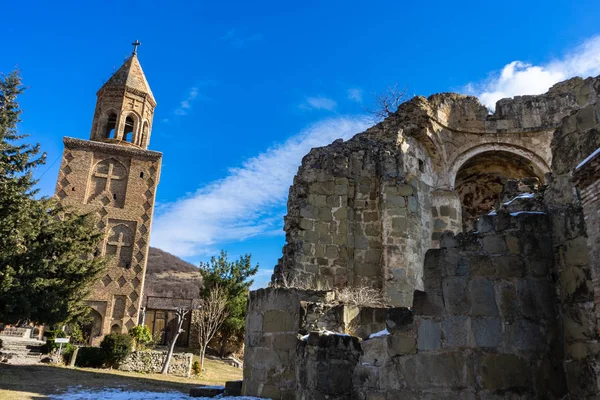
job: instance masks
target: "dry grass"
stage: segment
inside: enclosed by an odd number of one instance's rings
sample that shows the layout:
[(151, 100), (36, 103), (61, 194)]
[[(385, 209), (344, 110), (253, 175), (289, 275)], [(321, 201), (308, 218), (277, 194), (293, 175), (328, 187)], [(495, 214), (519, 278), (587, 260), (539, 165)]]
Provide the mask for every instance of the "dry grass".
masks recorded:
[(200, 385), (224, 385), (225, 381), (242, 379), (242, 370), (230, 366), (222, 362), (208, 359), (204, 362), (206, 370), (201, 376), (188, 378), (157, 374), (145, 374), (112, 370), (84, 368), (72, 368), (43, 365), (31, 365), (25, 366), (0, 364), (0, 399), (45, 399), (47, 395), (63, 393), (73, 386), (79, 386), (84, 389), (126, 388), (131, 390), (165, 392), (166, 391), (179, 391), (188, 395), (190, 388)]

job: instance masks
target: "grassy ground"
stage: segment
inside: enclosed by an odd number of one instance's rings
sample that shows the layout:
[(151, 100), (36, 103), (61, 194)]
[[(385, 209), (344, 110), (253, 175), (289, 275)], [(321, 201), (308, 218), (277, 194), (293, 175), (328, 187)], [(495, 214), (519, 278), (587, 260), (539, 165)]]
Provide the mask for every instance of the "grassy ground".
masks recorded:
[(102, 369), (80, 368), (72, 368), (43, 365), (31, 365), (25, 366), (0, 364), (0, 399), (14, 400), (27, 399), (44, 399), (47, 395), (63, 393), (73, 386), (79, 386), (83, 389), (126, 388), (133, 390), (162, 392), (167, 391), (178, 391), (188, 394), (190, 388), (200, 385), (224, 385), (225, 381), (242, 379), (242, 370), (234, 368), (219, 361), (205, 360), (205, 372), (199, 377), (186, 378), (157, 374), (145, 374)]

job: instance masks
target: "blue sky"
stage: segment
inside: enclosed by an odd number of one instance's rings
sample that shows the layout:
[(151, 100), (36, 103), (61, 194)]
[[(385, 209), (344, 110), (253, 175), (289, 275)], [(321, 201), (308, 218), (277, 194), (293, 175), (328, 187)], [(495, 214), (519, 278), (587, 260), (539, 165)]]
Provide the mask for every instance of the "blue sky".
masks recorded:
[(38, 171), (41, 193), (52, 195), (62, 152), (62, 136), (88, 138), (97, 91), (131, 52), (130, 42), (140, 39), (139, 57), (158, 104), (149, 148), (163, 152), (164, 158), (151, 243), (195, 263), (225, 248), (232, 258), (249, 251), (261, 266), (257, 282), (264, 285), (281, 253), (284, 237), (282, 229), (288, 188), (303, 155), (311, 148), (360, 132), (372, 122), (367, 110), (373, 107), (374, 95), (394, 84), (408, 87), (408, 94), (426, 95), (447, 90), (476, 94), (490, 109), (500, 97), (544, 92), (550, 85), (574, 75), (600, 75), (600, 1), (561, 1), (448, 2), (352, 1), (256, 2), (152, 1), (51, 2), (23, 1), (3, 4), (3, 41), (0, 71), (7, 72), (18, 66), (29, 89), (20, 101), (24, 112), (20, 129), (48, 153), (48, 164)]

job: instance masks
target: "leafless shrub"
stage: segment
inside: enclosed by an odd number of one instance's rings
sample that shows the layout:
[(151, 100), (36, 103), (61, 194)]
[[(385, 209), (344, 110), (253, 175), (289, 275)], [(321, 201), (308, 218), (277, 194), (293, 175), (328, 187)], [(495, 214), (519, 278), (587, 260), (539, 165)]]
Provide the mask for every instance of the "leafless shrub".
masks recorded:
[(358, 286), (349, 286), (342, 288), (336, 290), (336, 298), (339, 302), (351, 305), (371, 307), (380, 307), (389, 304), (389, 302), (383, 294), (382, 289), (376, 289), (370, 286), (363, 280)]
[(392, 86), (390, 86), (381, 94), (375, 96), (376, 108), (368, 111), (371, 113), (376, 121), (381, 121), (397, 111), (399, 105), (405, 101), (406, 99), (407, 88), (400, 89), (397, 83)]
[(330, 283), (325, 279), (305, 274), (298, 274), (290, 271), (282, 273), (278, 282), (272, 285), (274, 287), (292, 289), (326, 291), (332, 290)]
[(198, 332), (198, 343), (200, 350), (200, 360), (201, 368), (203, 368), (205, 355), (208, 344), (215, 335), (229, 314), (227, 310), (227, 295), (225, 290), (218, 286), (216, 286), (210, 290), (207, 297), (201, 299), (196, 316), (192, 322), (195, 328)]

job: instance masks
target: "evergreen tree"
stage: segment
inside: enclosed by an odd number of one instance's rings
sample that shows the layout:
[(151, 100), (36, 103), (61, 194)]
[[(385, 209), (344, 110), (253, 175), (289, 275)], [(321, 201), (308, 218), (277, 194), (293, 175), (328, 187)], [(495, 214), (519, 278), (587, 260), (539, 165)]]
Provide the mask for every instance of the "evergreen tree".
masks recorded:
[(91, 217), (72, 214), (62, 208), (58, 202), (49, 198), (36, 199), (35, 181), (32, 175), (34, 169), (45, 162), (45, 154), (40, 154), (39, 144), (33, 146), (25, 142), (26, 135), (17, 133), (17, 124), (21, 113), (17, 99), (24, 91), (19, 74), (15, 71), (8, 75), (0, 75), (0, 322), (11, 323), (27, 320), (50, 325), (75, 319), (87, 311), (83, 302), (89, 291), (90, 285), (104, 267), (104, 260), (92, 257), (102, 235), (95, 227)]
[(220, 346), (219, 352), (223, 357), (227, 351), (226, 348), (227, 343), (233, 341), (241, 342), (243, 340), (248, 293), (249, 289), (253, 282), (250, 278), (256, 274), (258, 270), (258, 265), (252, 267), (250, 254), (242, 255), (239, 260), (233, 261), (228, 261), (226, 252), (222, 250), (219, 257), (212, 257), (208, 263), (200, 262), (200, 271), (203, 278), (203, 288), (201, 293), (204, 297), (208, 296), (211, 290), (216, 287), (219, 287), (225, 291), (227, 298), (227, 308), (228, 316), (219, 330)]

